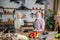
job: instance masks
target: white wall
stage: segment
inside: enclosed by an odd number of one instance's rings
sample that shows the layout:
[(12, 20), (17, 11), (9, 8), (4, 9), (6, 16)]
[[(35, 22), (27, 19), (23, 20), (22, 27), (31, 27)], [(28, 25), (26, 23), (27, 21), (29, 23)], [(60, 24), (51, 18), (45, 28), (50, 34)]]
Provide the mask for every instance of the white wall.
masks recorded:
[[(13, 2), (10, 3), (10, 0), (0, 0), (0, 6), (4, 6), (4, 7), (17, 8), (20, 6), (20, 4), (17, 4)], [(45, 9), (45, 5), (38, 5), (38, 4), (35, 4), (35, 2), (36, 0), (27, 0), (25, 1), (25, 6), (29, 8), (32, 9), (33, 6), (35, 8), (37, 7), (37, 8), (42, 8), (42, 9)], [(23, 13), (26, 13), (26, 16), (27, 18), (26, 19), (29, 21), (33, 21), (34, 20), (34, 18), (32, 19), (30, 18), (30, 15), (32, 12), (36, 12), (33, 10), (33, 11), (24, 11)], [(48, 5), (48, 8), (53, 9), (53, 0), (49, 0), (49, 5)], [(5, 16), (3, 15), (2, 19), (4, 19), (4, 21), (6, 21), (7, 17), (6, 15)], [(12, 18), (11, 15), (8, 18), (10, 17)], [(22, 12), (22, 11), (21, 12)], [(28, 17), (27, 17), (28, 16)], [(6, 19), (5, 19), (6, 18)], [(29, 19), (29, 20), (28, 20)]]
[[(25, 2), (25, 6), (29, 8), (30, 9), (32, 9), (32, 7), (37, 8), (35, 7), (40, 8), (44, 9), (46, 7), (44, 5), (40, 5), (36, 4), (35, 3), (36, 0), (26, 0)], [(10, 3), (10, 0), (0, 0), (0, 6), (8, 7), (13, 8), (17, 8), (21, 5), (19, 4), (17, 4), (13, 2)], [(35, 18), (31, 18), (30, 15), (33, 11), (29, 11), (31, 10), (27, 11), (23, 11), (23, 15), (25, 12), (26, 16), (26, 20), (31, 21), (35, 20), (33, 19)], [(3, 15), (2, 17), (3, 21), (7, 21), (8, 17), (9, 18), (13, 19), (12, 18), (11, 16), (13, 15)], [(22, 11), (21, 10), (21, 12), (22, 12)], [(34, 10), (34, 12), (35, 12), (35, 11)]]
[(54, 2), (54, 0), (47, 0), (49, 1), (48, 8), (49, 9), (53, 10)]
[(59, 15), (60, 17), (60, 0), (59, 0), (58, 9), (57, 15)]
[[(0, 6), (8, 7), (12, 8), (10, 7), (17, 8), (21, 5), (19, 4), (17, 4), (13, 2), (10, 2), (10, 0), (0, 0)], [(29, 8), (36, 7), (40, 7), (44, 8), (44, 6), (42, 5), (35, 5), (35, 1), (37, 0), (26, 0), (25, 2), (25, 6), (27, 6)]]
[(14, 8), (19, 6), (19, 5), (12, 2), (10, 4), (10, 0), (0, 0), (0, 2), (1, 6), (8, 7), (14, 7)]

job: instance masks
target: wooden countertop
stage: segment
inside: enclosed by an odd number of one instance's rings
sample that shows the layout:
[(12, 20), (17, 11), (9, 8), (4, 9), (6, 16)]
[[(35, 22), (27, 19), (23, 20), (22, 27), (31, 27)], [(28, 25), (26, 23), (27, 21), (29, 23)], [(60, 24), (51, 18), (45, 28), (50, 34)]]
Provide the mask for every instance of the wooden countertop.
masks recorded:
[(60, 39), (56, 39), (55, 36), (57, 33), (58, 32), (56, 32), (52, 31), (54, 32), (49, 32), (48, 37), (47, 36), (46, 40), (50, 39), (48, 40), (60, 40)]

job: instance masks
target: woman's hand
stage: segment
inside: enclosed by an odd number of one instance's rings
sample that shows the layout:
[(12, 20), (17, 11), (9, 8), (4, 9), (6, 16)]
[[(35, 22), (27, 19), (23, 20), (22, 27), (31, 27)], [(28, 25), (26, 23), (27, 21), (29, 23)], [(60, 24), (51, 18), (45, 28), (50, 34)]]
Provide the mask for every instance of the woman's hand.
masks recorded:
[(20, 28), (16, 28), (16, 30), (20, 30)]

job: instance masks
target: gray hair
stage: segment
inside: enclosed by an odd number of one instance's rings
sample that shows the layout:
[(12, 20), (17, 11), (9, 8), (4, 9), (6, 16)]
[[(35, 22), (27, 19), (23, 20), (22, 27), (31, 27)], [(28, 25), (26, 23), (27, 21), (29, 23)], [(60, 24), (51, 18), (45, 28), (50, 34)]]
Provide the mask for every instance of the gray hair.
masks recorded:
[(24, 15), (20, 12), (17, 12), (17, 15)]
[(40, 11), (36, 11), (38, 12), (35, 12), (35, 14), (40, 13), (42, 14), (40, 15), (44, 14)]
[(15, 20), (16, 19), (18, 15), (24, 15), (20, 12), (16, 12), (15, 16)]
[(41, 14), (43, 18), (43, 13), (41, 11), (37, 11), (36, 13), (35, 11), (35, 16), (37, 13), (41, 13)]

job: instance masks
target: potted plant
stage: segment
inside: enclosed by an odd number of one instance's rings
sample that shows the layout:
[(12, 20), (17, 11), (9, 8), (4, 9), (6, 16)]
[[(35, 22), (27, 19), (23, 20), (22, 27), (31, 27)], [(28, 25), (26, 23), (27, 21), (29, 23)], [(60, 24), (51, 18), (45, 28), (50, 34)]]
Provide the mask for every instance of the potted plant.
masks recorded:
[(47, 30), (52, 30), (54, 27), (54, 14), (52, 10), (50, 9), (48, 9), (49, 16), (48, 17), (46, 21), (46, 26)]

